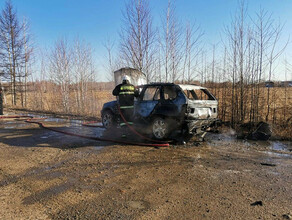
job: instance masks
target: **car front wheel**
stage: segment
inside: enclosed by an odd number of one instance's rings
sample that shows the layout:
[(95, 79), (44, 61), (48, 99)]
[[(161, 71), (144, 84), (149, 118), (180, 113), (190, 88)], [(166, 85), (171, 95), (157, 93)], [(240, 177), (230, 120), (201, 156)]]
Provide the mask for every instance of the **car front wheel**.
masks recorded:
[(102, 115), (102, 123), (105, 128), (108, 129), (112, 127), (113, 127), (114, 123), (114, 116), (112, 112), (108, 110), (106, 110)]
[(168, 134), (168, 130), (169, 130), (166, 120), (162, 118), (158, 117), (159, 118), (155, 118), (152, 123), (152, 133), (154, 137), (155, 138), (161, 140), (167, 138)]

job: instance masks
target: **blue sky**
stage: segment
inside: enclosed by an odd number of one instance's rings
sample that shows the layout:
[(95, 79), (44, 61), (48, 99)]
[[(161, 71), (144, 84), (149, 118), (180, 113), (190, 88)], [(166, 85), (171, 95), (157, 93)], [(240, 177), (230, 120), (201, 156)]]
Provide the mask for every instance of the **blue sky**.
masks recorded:
[[(124, 8), (126, 0), (27, 0), (11, 0), (17, 9), (20, 18), (24, 16), (28, 18), (30, 22), (36, 45), (42, 48), (49, 48), (59, 37), (66, 37), (69, 39), (73, 39), (78, 36), (80, 38), (91, 44), (94, 49), (99, 71), (103, 79), (102, 69), (101, 65), (105, 52), (103, 46), (103, 42), (109, 37), (113, 40), (118, 41), (118, 35), (122, 22), (122, 11)], [(177, 17), (183, 22), (188, 21), (192, 22), (196, 21), (201, 27), (205, 34), (202, 40), (207, 47), (211, 45), (220, 42), (220, 35), (225, 25), (229, 25), (231, 17), (234, 13), (238, 4), (238, 0), (175, 0)], [(287, 40), (292, 33), (292, 0), (247, 0), (249, 13), (254, 13), (261, 7), (272, 13), (276, 19), (280, 19), (285, 25), (282, 36), (283, 40)], [(158, 26), (166, 9), (168, 0), (150, 0), (150, 5), (155, 22)], [(290, 61), (292, 57), (292, 48), (290, 43), (287, 49), (286, 55)], [(0, 9), (4, 6), (5, 0), (0, 0)]]

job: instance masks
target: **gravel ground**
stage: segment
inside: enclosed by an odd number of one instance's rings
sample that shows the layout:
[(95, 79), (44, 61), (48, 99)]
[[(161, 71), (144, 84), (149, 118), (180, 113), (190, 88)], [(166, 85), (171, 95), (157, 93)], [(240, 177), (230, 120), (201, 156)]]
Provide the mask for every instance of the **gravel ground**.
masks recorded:
[[(233, 138), (226, 129), (222, 134), (210, 134), (206, 136), (207, 141), (199, 144), (191, 143), (185, 146), (171, 146), (167, 148), (158, 148), (114, 145), (64, 135), (42, 129), (36, 125), (24, 123), (20, 120), (0, 120), (0, 219), (184, 219), (292, 219), (292, 142), (254, 142), (238, 141)], [(47, 120), (46, 124), (52, 127), (99, 136), (104, 132), (101, 128), (85, 128), (71, 122), (55, 120)]]

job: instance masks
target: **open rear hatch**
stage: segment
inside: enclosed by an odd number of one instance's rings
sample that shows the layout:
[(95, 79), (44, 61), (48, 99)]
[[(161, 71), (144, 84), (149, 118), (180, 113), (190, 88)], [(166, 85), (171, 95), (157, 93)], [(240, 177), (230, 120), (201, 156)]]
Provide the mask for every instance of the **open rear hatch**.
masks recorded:
[(198, 86), (192, 85), (179, 85), (188, 99), (187, 110), (187, 117), (191, 119), (203, 119), (216, 118), (217, 116), (217, 112), (218, 102), (216, 99), (206, 88)]

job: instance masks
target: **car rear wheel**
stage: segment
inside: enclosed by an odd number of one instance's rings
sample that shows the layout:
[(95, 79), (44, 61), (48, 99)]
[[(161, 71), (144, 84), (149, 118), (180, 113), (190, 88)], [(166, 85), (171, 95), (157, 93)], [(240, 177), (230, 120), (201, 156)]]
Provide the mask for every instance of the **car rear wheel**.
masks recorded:
[(155, 138), (160, 140), (163, 139), (167, 138), (168, 134), (168, 129), (169, 131), (168, 125), (165, 119), (158, 117), (159, 118), (155, 118), (152, 123), (152, 133), (154, 137)]
[(112, 127), (113, 127), (114, 123), (115, 123), (114, 121), (114, 117), (113, 113), (109, 110), (106, 110), (102, 115), (102, 123), (105, 128), (108, 129)]

